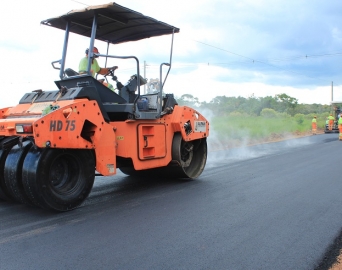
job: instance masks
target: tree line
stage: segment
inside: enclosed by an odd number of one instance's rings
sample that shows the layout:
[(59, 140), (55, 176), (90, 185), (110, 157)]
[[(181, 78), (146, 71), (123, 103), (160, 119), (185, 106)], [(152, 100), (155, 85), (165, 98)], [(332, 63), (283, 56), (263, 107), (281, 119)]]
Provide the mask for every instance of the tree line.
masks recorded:
[(184, 94), (180, 97), (176, 97), (178, 104), (196, 108), (199, 109), (210, 109), (214, 114), (223, 115), (228, 115), (234, 112), (251, 115), (260, 116), (263, 109), (271, 109), (279, 113), (287, 114), (293, 116), (297, 114), (319, 114), (331, 112), (331, 105), (313, 104), (299, 104), (297, 99), (286, 94), (282, 93), (274, 96), (256, 97), (253, 95), (247, 98), (239, 96), (240, 97), (235, 97), (217, 96), (209, 102), (200, 102), (197, 97), (189, 94)]

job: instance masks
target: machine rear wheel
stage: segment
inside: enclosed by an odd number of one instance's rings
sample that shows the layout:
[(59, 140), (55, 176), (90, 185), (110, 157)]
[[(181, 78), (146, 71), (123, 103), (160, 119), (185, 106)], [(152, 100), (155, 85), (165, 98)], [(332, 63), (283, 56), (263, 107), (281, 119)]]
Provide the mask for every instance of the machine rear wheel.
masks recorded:
[(195, 178), (199, 176), (204, 169), (206, 163), (207, 157), (207, 145), (206, 138), (201, 139), (187, 142), (183, 140), (180, 133), (176, 133), (174, 136), (172, 146), (172, 160), (168, 166), (158, 168), (143, 170), (135, 170), (133, 165), (119, 168), (124, 174), (135, 177), (146, 177), (153, 178), (157, 177), (170, 178)]
[(95, 163), (93, 153), (89, 150), (79, 150), (69, 149), (65, 150), (59, 149), (36, 149), (32, 147), (25, 159), (23, 167), (23, 181), (26, 193), (35, 205), (45, 208), (52, 209), (58, 211), (66, 211), (74, 209), (82, 203), (88, 196), (93, 186), (95, 175)]
[(204, 169), (206, 163), (207, 157), (207, 145), (206, 138), (196, 140), (187, 142), (183, 140), (180, 133), (176, 133), (173, 138), (172, 151), (172, 159), (177, 162), (179, 166), (177, 171), (179, 177), (184, 178), (196, 178), (201, 174)]

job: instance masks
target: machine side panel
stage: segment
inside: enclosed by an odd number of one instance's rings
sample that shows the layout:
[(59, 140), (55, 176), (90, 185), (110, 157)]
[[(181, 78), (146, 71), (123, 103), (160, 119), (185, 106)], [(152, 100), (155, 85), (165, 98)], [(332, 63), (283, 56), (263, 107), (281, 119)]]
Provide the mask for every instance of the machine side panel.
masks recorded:
[(116, 132), (117, 152), (117, 156), (132, 159), (135, 170), (141, 170), (160, 167), (167, 166), (171, 160), (171, 151), (173, 135), (173, 131), (171, 127), (166, 125), (164, 119), (157, 120), (146, 120), (142, 121), (130, 120), (123, 122), (111, 122)]
[[(157, 120), (128, 120), (124, 122), (110, 122), (116, 131), (117, 155), (124, 158), (131, 158), (135, 170), (141, 170), (166, 166), (172, 161), (172, 145), (173, 139), (176, 133), (180, 133), (184, 141), (191, 141), (206, 138), (209, 134), (209, 123), (204, 117), (195, 110), (188, 107), (175, 106), (173, 113), (164, 116)], [(147, 147), (151, 145), (150, 149)]]
[(81, 100), (56, 110), (46, 115), (33, 123), (35, 142), (38, 147), (43, 148), (83, 149), (94, 149), (96, 157), (96, 170), (104, 175), (112, 175), (116, 173), (116, 150), (115, 133), (112, 126), (105, 121), (101, 113), (101, 111), (96, 101)]
[(167, 149), (166, 144), (166, 128), (164, 124), (142, 124), (138, 126), (138, 150), (139, 154), (138, 156), (140, 160), (144, 160), (158, 158), (162, 158), (166, 156)]

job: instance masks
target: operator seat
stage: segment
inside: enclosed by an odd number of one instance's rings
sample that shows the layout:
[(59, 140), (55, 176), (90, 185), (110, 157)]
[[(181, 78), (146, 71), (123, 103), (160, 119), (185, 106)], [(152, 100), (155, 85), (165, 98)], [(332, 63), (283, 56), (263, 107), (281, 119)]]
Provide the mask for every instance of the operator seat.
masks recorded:
[(70, 77), (79, 75), (79, 73), (70, 68), (66, 68), (68, 69), (64, 69), (66, 70), (64, 71), (67, 76)]

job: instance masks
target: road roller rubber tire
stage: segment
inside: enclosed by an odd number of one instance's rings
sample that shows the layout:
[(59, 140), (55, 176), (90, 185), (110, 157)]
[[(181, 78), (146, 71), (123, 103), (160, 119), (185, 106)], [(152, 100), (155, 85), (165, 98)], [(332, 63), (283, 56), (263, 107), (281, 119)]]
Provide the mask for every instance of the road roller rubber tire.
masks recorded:
[(9, 191), (6, 185), (4, 177), (4, 169), (6, 160), (11, 148), (3, 148), (3, 144), (12, 139), (10, 138), (6, 138), (0, 141), (0, 199), (8, 201), (13, 201), (15, 200)]
[(43, 208), (47, 208), (57, 211), (69, 211), (79, 206), (88, 196), (92, 188), (95, 177), (95, 162), (93, 153), (89, 150), (69, 149), (51, 149), (49, 148), (39, 149), (32, 147), (29, 151), (24, 161), (23, 168), (23, 183), (28, 197), (37, 205)]
[(203, 171), (206, 163), (207, 157), (207, 143), (206, 138), (201, 139), (192, 141), (184, 141), (180, 133), (176, 133), (174, 136), (172, 146), (172, 157), (173, 161), (179, 163), (178, 171), (179, 177), (192, 178), (197, 178)]
[(28, 141), (24, 141), (21, 146), (17, 145), (12, 147), (7, 156), (4, 167), (4, 179), (7, 189), (11, 196), (16, 201), (20, 203), (28, 204), (32, 204), (26, 195), (23, 185), (22, 180), (22, 168), (23, 162), (28, 151), (32, 146), (32, 142)]

